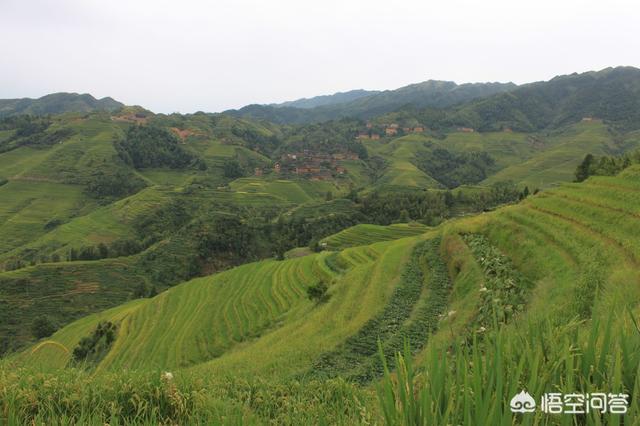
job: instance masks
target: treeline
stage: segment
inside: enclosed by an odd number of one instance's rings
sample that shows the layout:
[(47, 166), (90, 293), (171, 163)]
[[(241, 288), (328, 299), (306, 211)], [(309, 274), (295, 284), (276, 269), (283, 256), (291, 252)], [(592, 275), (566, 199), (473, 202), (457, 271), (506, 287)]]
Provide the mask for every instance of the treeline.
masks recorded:
[(118, 139), (114, 141), (115, 148), (123, 161), (137, 169), (163, 167), (182, 169), (192, 167), (196, 167), (202, 170), (206, 169), (206, 165), (202, 159), (180, 146), (178, 139), (170, 132), (162, 128), (151, 126), (133, 126), (128, 129), (125, 139)]
[(614, 176), (631, 165), (640, 163), (640, 150), (636, 150), (636, 151), (619, 156), (605, 156), (597, 157), (591, 154), (587, 154), (582, 161), (577, 167), (575, 171), (575, 182), (582, 182), (590, 176)]

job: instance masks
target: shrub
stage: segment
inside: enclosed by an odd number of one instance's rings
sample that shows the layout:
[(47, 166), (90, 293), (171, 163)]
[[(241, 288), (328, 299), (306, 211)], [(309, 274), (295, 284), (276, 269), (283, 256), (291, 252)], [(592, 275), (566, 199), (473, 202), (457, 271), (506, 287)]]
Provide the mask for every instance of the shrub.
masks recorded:
[(45, 315), (40, 315), (34, 319), (33, 323), (31, 328), (33, 336), (39, 339), (52, 335), (57, 329), (57, 327), (53, 321), (49, 316)]
[(327, 284), (323, 281), (321, 281), (307, 288), (307, 294), (309, 299), (318, 303), (324, 303), (329, 299), (329, 295), (327, 294), (328, 288)]
[(100, 361), (106, 354), (115, 340), (117, 328), (112, 322), (107, 321), (105, 322), (100, 322), (94, 331), (90, 336), (82, 338), (73, 352), (73, 361), (78, 362), (86, 361), (96, 363)]

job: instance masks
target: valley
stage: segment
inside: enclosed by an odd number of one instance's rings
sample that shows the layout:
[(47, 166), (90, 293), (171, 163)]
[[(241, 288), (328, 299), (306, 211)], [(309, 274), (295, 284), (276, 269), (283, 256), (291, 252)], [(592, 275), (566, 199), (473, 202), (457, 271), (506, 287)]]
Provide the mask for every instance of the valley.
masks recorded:
[[(636, 121), (634, 105), (640, 105), (640, 70), (626, 67), (566, 76), (528, 85), (449, 85), (430, 82), (388, 92), (357, 92), (221, 113), (157, 114), (143, 108), (64, 95), (62, 104), (39, 114), (43, 102), (0, 112), (0, 424), (69, 424), (575, 424), (543, 413), (515, 414), (508, 409), (511, 397), (524, 389), (537, 396), (546, 392), (605, 391), (638, 395), (640, 263), (640, 121)], [(576, 424), (623, 424), (619, 413), (585, 413)], [(638, 399), (630, 399), (626, 418), (632, 425), (640, 411)], [(622, 86), (629, 88), (621, 102), (608, 96)]]

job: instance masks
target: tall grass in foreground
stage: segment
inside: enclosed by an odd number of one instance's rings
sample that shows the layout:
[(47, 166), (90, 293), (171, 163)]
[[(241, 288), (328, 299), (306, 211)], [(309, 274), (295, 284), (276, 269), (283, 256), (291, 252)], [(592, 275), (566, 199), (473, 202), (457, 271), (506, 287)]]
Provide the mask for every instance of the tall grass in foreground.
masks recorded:
[(0, 425), (167, 425), (247, 425), (356, 424), (372, 416), (368, 410), (373, 404), (373, 395), (363, 389), (339, 379), (326, 381), (266, 381), (258, 378), (250, 380), (240, 378), (195, 376), (179, 371), (169, 374), (156, 372), (125, 371), (95, 374), (75, 368), (44, 372), (29, 368), (13, 368), (9, 363), (0, 363)]
[[(385, 423), (389, 425), (538, 425), (542, 424), (573, 425), (640, 425), (640, 403), (637, 398), (640, 387), (638, 371), (640, 364), (640, 333), (636, 330), (613, 330), (611, 322), (605, 325), (593, 322), (590, 327), (581, 327), (579, 322), (557, 327), (548, 323), (528, 326), (524, 331), (508, 327), (490, 332), (467, 347), (462, 341), (450, 347), (448, 354), (432, 349), (419, 370), (414, 367), (408, 346), (396, 356), (396, 373), (392, 375), (385, 364), (385, 377), (378, 387), (378, 396)], [(572, 393), (629, 393), (630, 400), (628, 414), (544, 414), (539, 408), (542, 395), (549, 392)], [(510, 399), (523, 389), (529, 392), (536, 401), (538, 408), (534, 413), (514, 414), (510, 411)]]

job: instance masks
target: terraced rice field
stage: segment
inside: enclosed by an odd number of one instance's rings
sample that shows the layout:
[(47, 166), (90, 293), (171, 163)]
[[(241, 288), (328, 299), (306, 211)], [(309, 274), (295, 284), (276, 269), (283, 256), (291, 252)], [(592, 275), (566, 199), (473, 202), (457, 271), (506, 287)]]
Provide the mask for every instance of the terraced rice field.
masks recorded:
[[(24, 238), (31, 242), (24, 243), (17, 249), (0, 254), (0, 261), (15, 255), (24, 250), (36, 250), (45, 256), (57, 252), (63, 260), (71, 247), (93, 246), (102, 243), (107, 244), (117, 239), (129, 237), (133, 231), (131, 224), (136, 218), (146, 214), (170, 201), (173, 194), (171, 190), (154, 187), (147, 188), (132, 196), (121, 200), (107, 206), (97, 208), (89, 213), (69, 220), (62, 209), (55, 217), (63, 221), (70, 220), (50, 230), (45, 228), (45, 220), (51, 216), (51, 203), (55, 201), (63, 206), (64, 196), (57, 197), (62, 193), (70, 197), (75, 194), (68, 192), (69, 185), (36, 183), (41, 186), (40, 191), (48, 191), (48, 194), (37, 202), (31, 203), (28, 209), (7, 222), (7, 226), (16, 226), (17, 221), (26, 220), (31, 232), (24, 232)], [(42, 216), (43, 225), (39, 231), (34, 225), (33, 221), (38, 214)], [(79, 203), (82, 195), (80, 189), (76, 187), (71, 187), (76, 189), (76, 198), (71, 200), (67, 206), (74, 206), (71, 201)], [(26, 185), (35, 185), (31, 183)]]
[(596, 155), (606, 155), (612, 153), (631, 149), (636, 146), (638, 142), (630, 141), (620, 146), (616, 144), (605, 126), (600, 123), (580, 123), (563, 130), (560, 134), (538, 137), (540, 144), (539, 148), (526, 160), (509, 166), (486, 179), (483, 183), (489, 184), (500, 181), (511, 180), (522, 186), (527, 185), (531, 188), (544, 188), (558, 182), (571, 182), (574, 178), (575, 168), (584, 157), (586, 151)]
[[(493, 212), (453, 220), (438, 227), (398, 231), (393, 227), (355, 228), (332, 237), (340, 250), (280, 261), (265, 261), (242, 266), (222, 273), (181, 284), (152, 299), (136, 301), (74, 323), (12, 359), (41, 367), (61, 367), (69, 361), (69, 351), (102, 320), (112, 320), (120, 326), (112, 351), (98, 365), (95, 374), (132, 369), (170, 370), (185, 377), (232, 377), (236, 380), (273, 379), (307, 380), (315, 366), (329, 377), (338, 374), (364, 384), (381, 371), (374, 351), (378, 336), (386, 356), (402, 347), (404, 335), (412, 336), (418, 364), (440, 365), (452, 349), (473, 358), (467, 363), (442, 371), (471, 371), (484, 360), (482, 351), (469, 353), (469, 346), (493, 329), (492, 305), (503, 307), (505, 323), (500, 339), (507, 341), (504, 360), (510, 359), (524, 330), (546, 324), (546, 330), (555, 330), (557, 324), (574, 327), (576, 357), (587, 357), (583, 344), (590, 339), (578, 317), (632, 330), (628, 306), (637, 317), (640, 300), (639, 228), (634, 226), (640, 209), (640, 166), (632, 166), (619, 176), (591, 178), (584, 183), (562, 185)], [(456, 404), (468, 403), (475, 418), (482, 418), (482, 384), (467, 385), (469, 375), (435, 388), (456, 412)], [(544, 337), (548, 350), (539, 349), (534, 357), (558, 377), (578, 374), (564, 351), (562, 357), (553, 351), (567, 336), (551, 334)], [(533, 382), (538, 390), (570, 390), (571, 383), (546, 381), (523, 367), (524, 357), (506, 367), (513, 386)], [(328, 284), (328, 301), (321, 304), (308, 299), (305, 289), (321, 280)], [(602, 374), (602, 385), (631, 392), (635, 382), (623, 383), (618, 370)], [(378, 231), (381, 239), (409, 232), (396, 239), (367, 244), (361, 237)], [(508, 406), (508, 398), (491, 394), (496, 411)], [(483, 295), (488, 289), (504, 295), (504, 302)], [(604, 371), (609, 363), (605, 355), (596, 367)], [(631, 367), (617, 359), (627, 378)], [(507, 300), (514, 287), (519, 297)], [(435, 383), (440, 375), (427, 376)], [(543, 362), (543, 354), (555, 357)], [(512, 421), (510, 412), (501, 417), (497, 416)], [(593, 368), (586, 359), (584, 369)], [(605, 341), (597, 345), (607, 350)], [(438, 410), (438, 403), (427, 408)]]
[[(174, 369), (187, 367), (222, 372), (244, 365), (247, 374), (258, 371), (264, 374), (275, 371), (303, 372), (317, 353), (330, 349), (355, 332), (373, 315), (385, 305), (416, 240), (405, 239), (344, 250), (338, 254), (340, 263), (345, 268), (340, 272), (332, 271), (327, 262), (328, 252), (282, 261), (264, 261), (245, 265), (226, 272), (184, 283), (153, 298), (86, 318), (63, 329), (48, 339), (53, 343), (30, 349), (21, 356), (50, 367), (66, 365), (71, 356), (61, 348), (60, 344), (70, 351), (85, 334), (78, 331), (105, 318), (119, 323), (118, 335), (110, 354), (99, 364), (99, 369), (146, 368)], [(307, 298), (306, 289), (320, 280), (330, 283), (330, 301), (319, 305)], [(52, 351), (50, 356), (41, 355), (39, 351)], [(285, 341), (291, 344), (281, 345), (275, 343)]]
[(346, 229), (338, 233), (321, 240), (321, 244), (326, 244), (325, 248), (329, 250), (337, 250), (352, 247), (371, 244), (375, 242), (393, 240), (406, 237), (413, 236), (427, 232), (430, 227), (417, 223), (410, 224), (397, 224), (386, 226), (366, 224), (356, 225)]
[(0, 236), (0, 253), (7, 252), (23, 245), (43, 235), (48, 231), (44, 228), (51, 218), (56, 217), (64, 220), (70, 217), (83, 207), (84, 197), (80, 186), (56, 183), (19, 180), (13, 180), (0, 187)]
[(385, 186), (393, 186), (439, 188), (440, 184), (434, 179), (416, 167), (413, 161), (417, 151), (422, 149), (422, 143), (428, 140), (425, 136), (419, 135), (409, 135), (394, 140), (389, 144), (384, 146), (375, 153), (384, 157), (389, 163), (380, 179), (375, 183)]
[(230, 184), (232, 190), (241, 196), (244, 194), (250, 194), (256, 196), (271, 197), (277, 201), (299, 204), (324, 198), (327, 192), (337, 193), (339, 190), (334, 184), (327, 182), (300, 180), (293, 181), (289, 180), (271, 180), (256, 178), (242, 178), (234, 181)]

